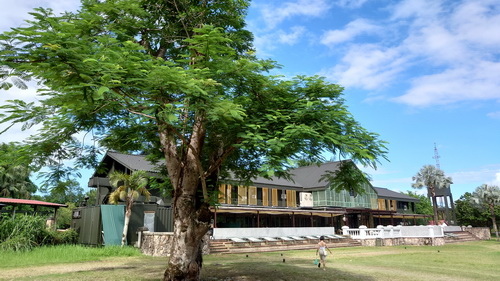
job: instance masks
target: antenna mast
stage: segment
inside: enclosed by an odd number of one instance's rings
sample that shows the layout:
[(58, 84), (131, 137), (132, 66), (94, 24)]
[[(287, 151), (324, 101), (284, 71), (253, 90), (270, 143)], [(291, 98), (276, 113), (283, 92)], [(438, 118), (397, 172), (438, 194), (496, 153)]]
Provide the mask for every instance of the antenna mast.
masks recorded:
[(436, 162), (436, 166), (439, 170), (440, 169), (440, 165), (439, 160), (440, 156), (439, 156), (437, 148), (436, 143), (434, 143), (434, 154), (433, 158), (434, 158)]

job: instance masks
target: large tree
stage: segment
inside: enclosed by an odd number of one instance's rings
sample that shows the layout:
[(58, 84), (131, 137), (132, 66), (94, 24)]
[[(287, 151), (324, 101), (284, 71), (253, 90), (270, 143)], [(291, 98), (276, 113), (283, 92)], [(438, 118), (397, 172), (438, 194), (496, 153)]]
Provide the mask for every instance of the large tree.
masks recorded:
[(6, 112), (1, 121), (41, 125), (40, 132), (29, 140), (34, 159), (41, 163), (75, 157), (75, 167), (88, 167), (96, 162), (96, 148), (82, 143), (74, 136), (80, 132), (89, 132), (100, 146), (126, 152), (141, 151), (164, 161), (173, 192), (174, 234), (165, 280), (198, 280), (201, 267), (201, 241), (210, 226), (210, 205), (218, 180), (231, 171), (238, 177), (247, 181), (256, 176), (287, 176), (286, 170), (295, 159), (321, 160), (325, 152), (351, 159), (356, 163), (376, 167), (380, 158), (385, 158), (386, 148), (377, 135), (364, 129), (352, 116), (345, 105), (340, 86), (326, 82), (322, 78), (301, 76), (289, 79), (269, 75), (268, 71), (276, 67), (276, 62), (256, 59), (251, 48), (253, 35), (244, 29), (244, 16), (249, 3), (243, 0), (161, 0), (83, 0), (79, 12), (55, 15), (49, 10), (41, 8), (32, 13), (34, 20), (1, 36), (0, 63), (4, 66), (0, 72), (4, 89), (19, 83), (19, 79), (36, 78), (43, 86), (39, 105), (16, 100), (2, 107)]
[[(457, 220), (459, 225), (470, 225), (474, 226), (481, 227), (487, 226), (490, 217), (488, 211), (483, 209), (478, 208), (477, 203), (476, 205), (472, 199), (472, 193), (466, 191), (459, 199), (455, 201), (455, 208)], [(497, 209), (498, 214), (500, 214), (500, 205)]]
[(432, 165), (424, 165), (420, 170), (413, 178), (414, 183), (412, 183), (412, 188), (418, 188), (427, 187), (428, 195), (432, 198), (433, 212), (433, 218), (435, 223), (439, 222), (438, 221), (438, 214), (437, 209), (438, 209), (436, 197), (436, 189), (443, 189), (449, 187), (452, 182), (451, 177), (445, 176), (444, 172), (438, 168)]
[(493, 230), (497, 238), (499, 237), (498, 228), (496, 223), (496, 219), (495, 208), (500, 205), (500, 188), (497, 186), (484, 184), (476, 188), (476, 189), (472, 195), (471, 200), (481, 208), (487, 209), (490, 215), (490, 218), (492, 222)]

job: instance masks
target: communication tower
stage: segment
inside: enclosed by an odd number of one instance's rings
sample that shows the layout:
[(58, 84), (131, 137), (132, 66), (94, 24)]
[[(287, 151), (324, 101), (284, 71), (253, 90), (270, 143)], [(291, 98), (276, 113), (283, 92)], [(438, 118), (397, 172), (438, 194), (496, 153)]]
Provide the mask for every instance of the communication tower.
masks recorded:
[(436, 166), (439, 170), (440, 169), (440, 165), (439, 160), (440, 156), (439, 156), (437, 148), (436, 143), (434, 143), (434, 155), (433, 159), (434, 158), (436, 162)]
[[(456, 217), (455, 213), (453, 197), (451, 192), (451, 188), (450, 186), (440, 189), (435, 190), (436, 196), (436, 201), (441, 203), (438, 203), (438, 215), (441, 219), (446, 221), (447, 225), (448, 224), (456, 225)], [(439, 159), (440, 158), (437, 147), (436, 143), (434, 143), (434, 154), (433, 158), (435, 159), (436, 163), (436, 168), (441, 170)], [(430, 193), (428, 196), (430, 197)]]

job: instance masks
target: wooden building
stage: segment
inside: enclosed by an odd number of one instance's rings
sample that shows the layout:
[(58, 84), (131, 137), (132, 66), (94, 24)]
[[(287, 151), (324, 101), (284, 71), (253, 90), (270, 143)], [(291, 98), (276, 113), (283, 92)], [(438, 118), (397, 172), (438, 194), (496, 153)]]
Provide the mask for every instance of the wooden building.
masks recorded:
[[(334, 227), (339, 230), (345, 225), (354, 228), (364, 225), (371, 227), (381, 224), (388, 225), (405, 224), (412, 219), (426, 217), (414, 214), (414, 204), (418, 199), (383, 188), (374, 187), (370, 184), (364, 184), (364, 194), (353, 194), (348, 191), (335, 192), (329, 188), (329, 182), (321, 178), (324, 174), (334, 172), (339, 168), (340, 162), (330, 162), (319, 165), (313, 165), (290, 170), (291, 179), (275, 178), (271, 179), (259, 178), (254, 179), (250, 185), (241, 185), (237, 179), (226, 179), (219, 185), (218, 204), (212, 208), (213, 214), (213, 226), (217, 228), (259, 227)], [(110, 151), (104, 156), (100, 166), (89, 181), (89, 187), (97, 188), (97, 198), (93, 205), (107, 204), (107, 196), (112, 190), (107, 175), (113, 171), (132, 172), (138, 170), (145, 170), (154, 175), (159, 171), (160, 165), (151, 163), (142, 155), (129, 155)], [(152, 195), (149, 202), (140, 197), (135, 204), (142, 207), (136, 208), (136, 212), (149, 212), (144, 214), (135, 214), (136, 220), (132, 225), (131, 231), (145, 223), (143, 218), (154, 216), (155, 221), (164, 217), (172, 218), (162, 212), (168, 212), (171, 198), (162, 196), (160, 191), (152, 190)], [(162, 221), (155, 224), (165, 226), (160, 229), (153, 227), (152, 231), (169, 231), (168, 226), (171, 222)], [(135, 235), (128, 235), (133, 239)]]

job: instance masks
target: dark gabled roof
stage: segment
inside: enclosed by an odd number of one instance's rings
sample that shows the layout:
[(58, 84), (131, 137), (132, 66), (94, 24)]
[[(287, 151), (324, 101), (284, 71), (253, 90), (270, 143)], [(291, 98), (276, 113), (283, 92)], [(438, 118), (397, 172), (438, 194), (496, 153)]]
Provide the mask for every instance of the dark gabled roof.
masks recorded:
[(291, 170), (290, 172), (294, 181), (298, 183), (304, 188), (309, 189), (326, 187), (329, 183), (325, 180), (320, 180), (321, 177), (329, 172), (334, 172), (338, 170), (341, 162), (329, 162), (318, 165), (313, 165), (301, 167)]
[(302, 188), (302, 185), (301, 185), (295, 181), (295, 182), (289, 180), (284, 178), (280, 178), (276, 177), (272, 179), (267, 179), (262, 177), (258, 177), (252, 180), (253, 185), (254, 185), (258, 187), (289, 187)]
[(419, 202), (419, 199), (412, 197), (408, 195), (393, 191), (386, 188), (377, 187), (373, 187), (377, 193), (379, 198), (384, 199), (389, 199), (402, 201), (415, 202)]
[[(153, 163), (147, 160), (145, 155), (136, 155), (119, 153), (119, 152), (108, 151), (101, 161), (101, 166), (106, 165), (103, 163), (110, 163), (114, 161), (122, 165), (129, 170), (133, 171), (137, 171), (139, 170), (148, 172), (153, 173), (158, 173), (160, 170), (160, 163)], [(97, 170), (93, 173), (93, 177), (99, 176)]]
[(129, 169), (135, 171), (140, 170), (150, 172), (157, 172), (160, 170), (159, 163), (153, 163), (147, 160), (144, 155), (138, 155), (124, 154), (110, 151), (106, 153), (111, 158)]
[(283, 178), (274, 178), (270, 180), (260, 177), (253, 179), (252, 182), (257, 186), (265, 186), (292, 187), (308, 189), (323, 188), (327, 186), (328, 182), (324, 180), (318, 180), (328, 171), (333, 172), (338, 170), (340, 162), (329, 162), (318, 165), (313, 165), (296, 168), (289, 171), (291, 176), (292, 180), (288, 180)]

